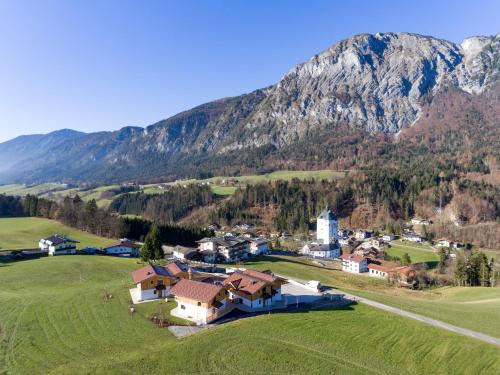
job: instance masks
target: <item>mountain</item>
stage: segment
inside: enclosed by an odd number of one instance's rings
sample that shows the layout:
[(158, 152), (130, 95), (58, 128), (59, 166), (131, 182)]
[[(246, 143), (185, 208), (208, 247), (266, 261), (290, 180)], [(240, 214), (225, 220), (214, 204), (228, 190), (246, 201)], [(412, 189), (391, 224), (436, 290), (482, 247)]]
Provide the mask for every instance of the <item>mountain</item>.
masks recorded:
[[(0, 145), (0, 161), (11, 160), (0, 171), (0, 181), (38, 182), (47, 180), (105, 182), (165, 176), (172, 178), (216, 171), (234, 166), (233, 171), (249, 168), (257, 169), (271, 160), (292, 167), (302, 163), (329, 163), (341, 157), (341, 147), (353, 149), (353, 145), (379, 138), (390, 139), (413, 126), (436, 96), (451, 87), (471, 96), (492, 95), (497, 91), (500, 66), (499, 50), (500, 36), (468, 38), (459, 45), (432, 37), (406, 33), (378, 33), (358, 35), (340, 42), (292, 69), (275, 85), (236, 97), (217, 100), (186, 111), (145, 128), (129, 127), (117, 131), (87, 134), (75, 133), (71, 136), (50, 142), (37, 136), (20, 137)], [(315, 155), (315, 160), (300, 160), (300, 154), (291, 160), (290, 155), (310, 147), (327, 151), (331, 156)], [(14, 158), (10, 152), (17, 150)]]
[(45, 154), (52, 148), (57, 148), (69, 141), (75, 140), (86, 134), (84, 133), (68, 129), (63, 129), (46, 134), (25, 135), (17, 137), (13, 139), (0, 144), (0, 173), (7, 171), (17, 163), (21, 163), (28, 159), (39, 158), (43, 159)]

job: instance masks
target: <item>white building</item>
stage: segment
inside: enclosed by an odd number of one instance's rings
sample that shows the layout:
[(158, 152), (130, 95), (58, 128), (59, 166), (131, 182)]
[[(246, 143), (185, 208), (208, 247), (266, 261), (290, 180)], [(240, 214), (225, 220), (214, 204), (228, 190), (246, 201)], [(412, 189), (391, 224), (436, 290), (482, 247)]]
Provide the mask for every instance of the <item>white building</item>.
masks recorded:
[(197, 254), (198, 250), (194, 248), (192, 248), (176, 245), (178, 246), (175, 246), (172, 252), (173, 257), (176, 259), (183, 260), (187, 260), (191, 259)]
[(270, 249), (269, 248), (269, 240), (265, 238), (252, 238), (248, 241), (250, 241), (250, 253), (253, 255), (259, 255), (268, 253)]
[(342, 254), (341, 258), (342, 262), (342, 270), (347, 272), (358, 273), (368, 272), (368, 259), (362, 256), (350, 254)]
[(76, 244), (78, 241), (73, 240), (67, 237), (62, 235), (57, 234), (44, 239), (40, 239), (39, 244), (39, 248), (43, 251), (47, 251), (50, 256), (60, 255), (75, 254), (76, 252)]
[(139, 256), (139, 250), (140, 246), (131, 241), (127, 239), (121, 239), (120, 242), (115, 243), (103, 249), (107, 255), (113, 255), (125, 257), (135, 257)]
[(227, 296), (226, 289), (222, 286), (193, 280), (183, 279), (170, 289), (170, 293), (175, 296), (177, 307), (171, 311), (172, 315), (192, 321), (200, 325), (209, 323), (232, 310), (227, 307)]
[(320, 244), (329, 244), (338, 242), (338, 220), (332, 211), (328, 209), (323, 210), (317, 218), (317, 242)]
[(364, 229), (360, 229), (355, 232), (355, 238), (359, 240), (364, 240), (362, 239), (370, 238), (373, 234), (373, 232), (369, 230)]
[(340, 248), (338, 244), (320, 244), (312, 243), (306, 245), (299, 251), (301, 254), (310, 256), (316, 258), (330, 258), (332, 259), (340, 257)]
[(408, 241), (412, 242), (421, 243), (423, 240), (422, 236), (414, 232), (405, 232), (403, 235), (402, 239)]
[(382, 240), (385, 242), (389, 242), (394, 240), (395, 239), (395, 235), (393, 234), (386, 234), (382, 236)]

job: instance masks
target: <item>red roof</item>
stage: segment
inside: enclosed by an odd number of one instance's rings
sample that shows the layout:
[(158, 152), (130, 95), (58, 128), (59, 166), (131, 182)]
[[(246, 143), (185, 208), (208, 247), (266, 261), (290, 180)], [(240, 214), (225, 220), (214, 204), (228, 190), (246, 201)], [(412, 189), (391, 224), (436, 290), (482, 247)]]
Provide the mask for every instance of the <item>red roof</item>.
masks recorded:
[(357, 263), (359, 263), (366, 259), (365, 257), (360, 255), (346, 254), (342, 254), (341, 257), (342, 260), (351, 261)]
[(224, 287), (197, 281), (185, 279), (181, 279), (170, 291), (170, 293), (177, 297), (183, 297), (206, 303), (210, 303), (223, 288)]
[(112, 244), (104, 248), (104, 249), (108, 249), (114, 247), (121, 247), (119, 246), (134, 248), (140, 248), (140, 246), (131, 241), (121, 241)]

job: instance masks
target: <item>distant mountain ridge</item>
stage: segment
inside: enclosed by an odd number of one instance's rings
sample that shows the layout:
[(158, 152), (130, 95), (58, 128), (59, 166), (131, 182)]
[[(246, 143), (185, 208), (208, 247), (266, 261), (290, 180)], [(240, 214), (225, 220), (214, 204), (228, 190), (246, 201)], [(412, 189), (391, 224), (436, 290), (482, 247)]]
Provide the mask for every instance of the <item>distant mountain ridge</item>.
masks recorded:
[(214, 163), (231, 165), (241, 153), (258, 152), (257, 160), (265, 160), (271, 152), (279, 152), (314, 137), (322, 144), (350, 131), (373, 135), (381, 134), (394, 135), (412, 126), (423, 113), (422, 109), (441, 91), (451, 86), (471, 95), (479, 95), (497, 88), (500, 66), (500, 36), (468, 38), (460, 45), (432, 37), (406, 33), (360, 34), (340, 42), (292, 69), (275, 85), (236, 97), (221, 99), (201, 105), (145, 128), (127, 127), (114, 132), (103, 132), (87, 134), (67, 130), (40, 136), (25, 136), (0, 144), (0, 182), (35, 182), (49, 181), (82, 182), (112, 182), (138, 178), (150, 178), (164, 176), (180, 176), (197, 168), (212, 169)]

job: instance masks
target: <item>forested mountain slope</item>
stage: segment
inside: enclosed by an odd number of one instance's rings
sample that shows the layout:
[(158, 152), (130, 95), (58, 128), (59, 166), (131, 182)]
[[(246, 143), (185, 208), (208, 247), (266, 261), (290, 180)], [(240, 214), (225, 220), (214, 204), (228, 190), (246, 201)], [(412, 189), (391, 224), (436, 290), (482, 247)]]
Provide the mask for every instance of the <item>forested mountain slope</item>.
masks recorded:
[[(26, 137), (0, 144), (0, 161), (10, 160), (0, 171), (0, 182), (36, 182), (57, 180), (68, 182), (108, 182), (159, 177), (183, 177), (225, 171), (257, 170), (263, 166), (293, 168), (305, 165), (315, 167), (322, 165), (340, 166), (358, 159), (373, 161), (373, 150), (387, 149), (387, 144), (393, 144), (396, 134), (398, 142), (405, 142), (405, 131), (421, 119), (429, 105), (441, 92), (456, 89), (470, 100), (498, 95), (497, 85), (500, 67), (499, 48), (500, 36), (468, 38), (460, 45), (432, 37), (406, 33), (380, 33), (358, 35), (340, 42), (292, 69), (276, 85), (241, 96), (213, 101), (144, 128), (128, 127), (118, 131), (87, 134), (73, 134), (62, 142), (42, 143), (38, 138)], [(473, 121), (485, 117), (498, 128), (498, 110), (491, 116), (485, 104), (479, 109), (480, 117), (468, 119), (470, 126), (482, 126)], [(447, 108), (448, 113), (456, 111), (459, 125), (461, 107)], [(12, 143), (23, 153), (12, 154)], [(427, 131), (434, 132), (432, 124)]]

